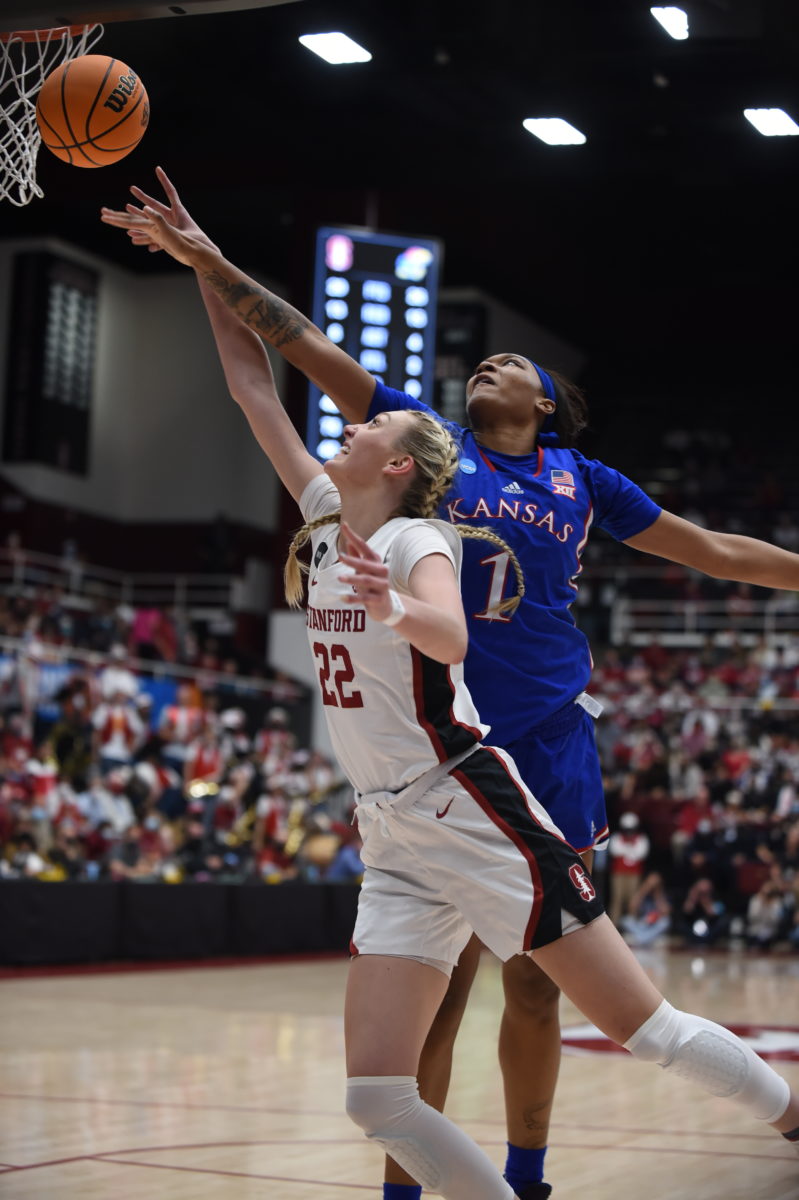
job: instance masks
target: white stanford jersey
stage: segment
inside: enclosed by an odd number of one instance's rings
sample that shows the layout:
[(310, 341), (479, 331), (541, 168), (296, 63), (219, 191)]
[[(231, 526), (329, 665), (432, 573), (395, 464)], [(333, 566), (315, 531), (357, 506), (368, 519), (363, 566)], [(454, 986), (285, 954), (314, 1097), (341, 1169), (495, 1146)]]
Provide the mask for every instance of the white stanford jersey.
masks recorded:
[[(462, 665), (444, 665), (422, 654), (395, 630), (370, 618), (362, 607), (343, 601), (346, 586), (338, 577), (346, 571), (338, 556), (338, 523), (330, 523), (313, 531), (306, 623), (330, 735), (338, 761), (358, 793), (398, 790), (432, 767), (468, 749), (488, 732), (488, 727), (482, 724), (463, 680)], [(408, 580), (414, 565), (429, 553), (443, 553), (459, 572), (461, 556), (460, 538), (450, 526), (437, 520), (393, 518), (367, 541), (389, 566), (391, 588), (408, 593)], [(338, 491), (325, 474), (314, 478), (301, 496), (300, 507), (307, 522), (341, 509)]]

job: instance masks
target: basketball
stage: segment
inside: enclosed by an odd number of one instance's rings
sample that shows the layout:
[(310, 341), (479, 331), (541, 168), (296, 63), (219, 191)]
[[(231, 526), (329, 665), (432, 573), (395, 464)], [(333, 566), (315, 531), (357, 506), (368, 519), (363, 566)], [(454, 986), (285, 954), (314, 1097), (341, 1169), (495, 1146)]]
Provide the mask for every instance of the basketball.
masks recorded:
[(43, 144), (56, 156), (71, 165), (83, 167), (100, 167), (119, 161), (137, 146), (148, 126), (149, 104), (146, 90), (136, 73), (120, 60), (102, 55), (86, 54), (61, 65), (47, 76), (38, 94), (36, 114)]

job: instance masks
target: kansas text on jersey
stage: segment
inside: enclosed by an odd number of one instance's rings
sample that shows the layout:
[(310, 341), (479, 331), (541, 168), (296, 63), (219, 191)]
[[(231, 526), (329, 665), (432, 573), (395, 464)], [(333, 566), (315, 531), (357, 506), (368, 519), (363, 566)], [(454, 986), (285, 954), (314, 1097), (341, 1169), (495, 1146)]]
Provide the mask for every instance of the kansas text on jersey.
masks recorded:
[[(455, 481), (441, 508), (441, 516), (450, 522), (489, 526), (512, 547), (524, 571), (526, 594), (513, 618), (495, 616), (496, 604), (512, 592), (512, 570), (507, 553), (471, 539), (465, 543), (462, 590), (469, 629), (469, 649), (465, 664), (466, 678), (482, 718), (491, 725), (491, 742), (507, 746), (550, 717), (587, 687), (591, 668), (590, 649), (571, 612), (581, 569), (581, 554), (593, 524), (622, 541), (651, 526), (661, 509), (624, 475), (573, 450), (552, 445), (546, 434), (534, 454), (513, 456), (480, 447), (471, 431), (445, 421), (461, 447), (462, 457)], [(380, 411), (413, 408), (437, 414), (417, 400), (377, 382), (367, 421)]]

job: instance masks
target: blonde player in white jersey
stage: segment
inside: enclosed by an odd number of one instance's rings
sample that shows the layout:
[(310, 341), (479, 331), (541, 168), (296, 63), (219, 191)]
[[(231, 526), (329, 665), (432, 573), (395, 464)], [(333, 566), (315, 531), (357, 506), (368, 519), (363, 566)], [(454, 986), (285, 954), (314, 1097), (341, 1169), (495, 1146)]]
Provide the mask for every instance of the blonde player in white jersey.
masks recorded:
[(287, 596), (296, 604), (302, 591), (295, 551), (311, 535), (307, 622), (323, 702), (337, 753), (356, 790), (366, 869), (359, 907), (345, 1009), (348, 1114), (422, 1185), (450, 1200), (513, 1200), (513, 1191), (478, 1145), (417, 1095), (416, 1069), (426, 1034), (446, 991), (449, 974), (472, 930), (502, 959), (526, 951), (591, 1021), (638, 1058), (658, 1064), (717, 1096), (728, 1097), (795, 1143), (799, 1142), (799, 1098), (776, 1072), (735, 1036), (713, 1022), (676, 1010), (658, 992), (603, 911), (579, 856), (562, 838), (520, 779), (508, 755), (481, 743), (485, 732), (460, 676), (467, 631), (458, 587), (459, 543), (452, 528), (429, 518), (456, 470), (457, 452), (446, 430), (430, 416), (409, 411), (382, 413), (366, 425), (346, 427), (344, 448), (324, 468), (308, 454), (277, 398), (262, 340), (230, 310), (248, 296), (245, 319), (258, 329), (260, 286), (228, 263), (186, 217), (164, 176), (171, 208), (142, 195), (144, 210), (103, 211), (106, 222), (131, 230), (141, 244), (161, 247), (196, 270), (232, 395), (245, 412), (255, 435), (306, 518), (287, 563)]

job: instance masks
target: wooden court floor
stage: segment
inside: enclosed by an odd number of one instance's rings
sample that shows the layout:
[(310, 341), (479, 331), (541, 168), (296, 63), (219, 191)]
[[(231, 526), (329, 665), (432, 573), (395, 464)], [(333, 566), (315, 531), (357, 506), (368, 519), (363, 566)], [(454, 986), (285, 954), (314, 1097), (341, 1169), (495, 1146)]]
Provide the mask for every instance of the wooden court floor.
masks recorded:
[[(9, 1200), (126, 1200), (148, 1195), (163, 1200), (345, 1200), (380, 1196), (381, 1154), (361, 1137), (342, 1112), (343, 1074), (341, 1008), (347, 961), (337, 959), (256, 965), (6, 979), (0, 983), (0, 1194)], [(773, 1133), (723, 1101), (705, 1097), (656, 1069), (614, 1051), (563, 1002), (565, 1053), (548, 1164), (555, 1200), (656, 1200), (798, 1200), (799, 1155)], [(742, 1030), (799, 1087), (799, 956), (708, 955), (702, 958), (658, 948), (640, 956), (670, 1000)], [(486, 954), (462, 1031), (448, 1110), (501, 1165), (504, 1147), (501, 1088), (495, 1050), (500, 1007), (500, 981), (496, 961)]]

